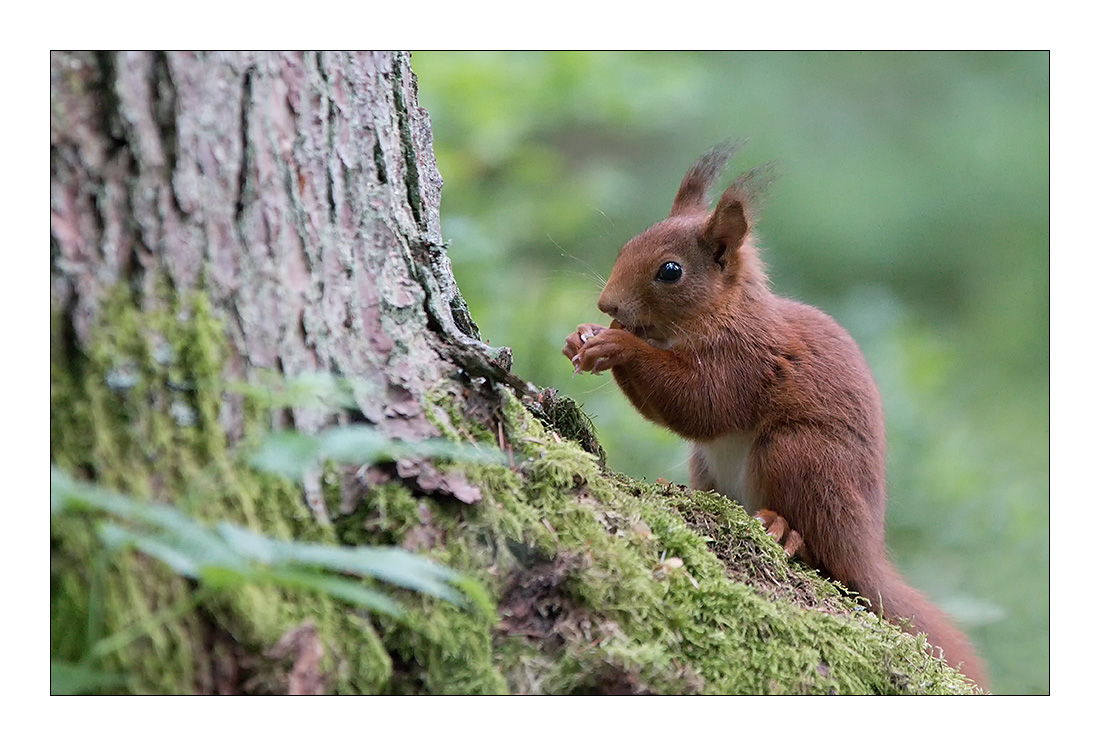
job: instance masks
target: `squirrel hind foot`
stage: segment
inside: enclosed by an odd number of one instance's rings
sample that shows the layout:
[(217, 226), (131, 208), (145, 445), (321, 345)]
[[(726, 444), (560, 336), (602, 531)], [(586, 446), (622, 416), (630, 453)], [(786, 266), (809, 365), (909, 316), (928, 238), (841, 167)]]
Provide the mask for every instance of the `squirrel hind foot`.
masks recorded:
[(762, 523), (767, 533), (781, 546), (788, 557), (805, 557), (803, 538), (799, 533), (790, 527), (789, 523), (783, 517), (771, 510), (763, 509), (756, 512), (754, 517)]

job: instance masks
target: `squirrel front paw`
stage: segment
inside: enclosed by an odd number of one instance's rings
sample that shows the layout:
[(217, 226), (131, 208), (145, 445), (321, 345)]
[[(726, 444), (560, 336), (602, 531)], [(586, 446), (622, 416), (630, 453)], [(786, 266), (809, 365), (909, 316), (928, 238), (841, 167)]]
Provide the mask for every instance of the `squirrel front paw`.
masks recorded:
[(754, 517), (762, 523), (767, 533), (779, 543), (788, 557), (800, 556), (804, 557), (804, 545), (801, 535), (789, 526), (788, 522), (781, 516), (771, 510), (763, 509), (756, 512)]
[(575, 371), (579, 372), (578, 362), (576, 357), (587, 341), (607, 328), (596, 324), (583, 324), (578, 326), (577, 330), (568, 337), (562, 351), (564, 355), (574, 363)]
[(608, 328), (593, 324), (580, 325), (576, 332), (568, 338), (563, 352), (573, 362), (576, 373), (586, 371), (597, 374), (623, 363), (633, 357), (639, 340), (629, 333), (618, 329)]

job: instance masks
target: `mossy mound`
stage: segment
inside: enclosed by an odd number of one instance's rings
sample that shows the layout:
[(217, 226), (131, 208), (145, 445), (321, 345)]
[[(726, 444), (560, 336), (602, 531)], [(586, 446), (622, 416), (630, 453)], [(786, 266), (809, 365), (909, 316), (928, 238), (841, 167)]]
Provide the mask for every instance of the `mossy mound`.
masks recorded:
[(205, 521), (231, 520), (277, 538), (350, 544), (398, 545), (427, 555), (480, 581), (489, 592), (496, 613), (473, 611), (409, 591), (391, 591), (409, 610), (401, 620), (368, 613), (323, 595), (254, 586), (209, 595), (142, 554), (105, 555), (85, 517), (60, 516), (51, 524), (51, 654), (55, 660), (77, 662), (96, 639), (125, 629), (139, 630), (133, 640), (101, 657), (100, 666), (125, 675), (124, 692), (275, 692), (295, 688), (351, 693), (968, 693), (974, 689), (962, 676), (924, 653), (922, 642), (863, 610), (839, 588), (787, 559), (756, 522), (729, 500), (668, 485), (651, 485), (604, 472), (594, 454), (549, 428), (508, 391), (484, 383), (475, 408), (458, 382), (444, 383), (423, 402), (446, 439), (504, 445), (507, 464), (453, 464), (482, 496), (470, 505), (440, 491), (428, 493), (390, 464), (368, 469), (331, 466), (322, 475), (321, 494), (330, 523), (306, 506), (300, 486), (256, 471), (246, 464), (253, 435), (268, 427), (270, 413), (249, 405), (231, 449), (222, 415), (227, 396), (219, 327), (201, 297), (160, 313), (139, 312), (123, 301), (112, 304), (89, 355), (76, 355), (56, 322), (51, 335), (51, 459), (64, 470), (145, 499), (172, 502)]

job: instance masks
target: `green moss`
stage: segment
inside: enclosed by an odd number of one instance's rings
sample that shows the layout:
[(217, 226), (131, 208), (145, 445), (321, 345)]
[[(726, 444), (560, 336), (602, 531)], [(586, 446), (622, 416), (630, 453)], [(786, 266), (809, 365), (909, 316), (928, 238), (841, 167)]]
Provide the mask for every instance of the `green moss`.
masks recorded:
[[(388, 486), (369, 493), (361, 507), (363, 522), (379, 528), (398, 544), (426, 527), (438, 538), (435, 557), (480, 578), (495, 596), (501, 616), (495, 626), (447, 606), (423, 600), (424, 614), (411, 625), (389, 624), (382, 640), (400, 661), (397, 691), (469, 692), (498, 690), (501, 674), (510, 691), (565, 692), (620, 691), (747, 693), (828, 693), (961, 692), (969, 689), (958, 675), (921, 653), (921, 643), (862, 610), (834, 585), (789, 562), (758, 525), (737, 506), (714, 495), (641, 484), (601, 472), (594, 457), (548, 431), (513, 398), (506, 395), (500, 414), (516, 467), (466, 466), (467, 476), (482, 487), (485, 499), (473, 506), (420, 496)], [(695, 531), (705, 514), (711, 537)]]
[[(491, 431), (488, 427), (469, 416), (470, 401), (459, 402), (459, 397), (449, 386), (439, 385), (427, 393), (425, 412), (427, 418), (439, 431), (442, 437), (461, 443), (471, 442), (497, 445), (498, 433)], [(483, 402), (483, 407), (489, 405)]]
[[(201, 294), (173, 302), (164, 310), (139, 310), (121, 290), (106, 301), (87, 356), (74, 353), (57, 312), (51, 318), (51, 460), (63, 469), (142, 498), (174, 501), (206, 521), (230, 520), (277, 537), (316, 541), (334, 540), (333, 532), (314, 520), (296, 485), (249, 470), (231, 451), (218, 419), (226, 393), (223, 380), (224, 332)], [(290, 628), (313, 620), (330, 651), (324, 661), (336, 691), (378, 691), (389, 678), (390, 662), (372, 629), (329, 598), (268, 588), (250, 587), (216, 597), (201, 609), (153, 626), (151, 633), (105, 657), (104, 667), (127, 673), (131, 692), (192, 692), (207, 649), (208, 626), (219, 625), (241, 642), (247, 655), (260, 656)], [(168, 608), (184, 607), (195, 590), (157, 562), (130, 553), (106, 560), (86, 518), (61, 517), (51, 521), (51, 656), (75, 662), (93, 646), (87, 628), (100, 628), (103, 635), (141, 627)], [(252, 407), (246, 432), (265, 427), (264, 413)]]
[[(209, 355), (218, 333), (205, 308), (199, 305), (185, 333), (179, 333), (175, 319), (180, 307), (142, 314), (133, 307), (127, 293), (119, 292), (104, 303), (104, 314), (111, 322), (99, 327), (89, 356), (82, 356), (68, 343), (59, 312), (51, 313), (51, 461), (67, 471), (94, 478), (101, 484), (152, 500), (183, 491), (183, 485), (202, 475), (199, 465), (220, 449), (195, 447), (204, 434), (202, 417), (191, 418), (193, 410), (210, 410), (203, 400), (219, 394), (202, 390), (181, 361), (181, 352)], [(100, 629), (105, 633), (140, 626), (161, 611), (184, 603), (192, 591), (186, 582), (155, 562), (136, 555), (120, 555), (107, 562), (86, 518), (61, 517), (51, 521), (51, 586), (65, 589), (58, 604), (89, 613), (83, 629), (62, 613), (51, 628), (51, 652), (54, 657), (72, 660), (94, 642), (86, 631)], [(203, 635), (197, 616), (185, 615), (155, 627), (140, 640), (109, 655), (107, 665), (129, 674), (133, 692), (190, 691), (193, 687), (196, 641)]]
[[(124, 293), (109, 299), (86, 358), (74, 354), (56, 313), (51, 324), (51, 459), (62, 468), (150, 500), (173, 500), (204, 521), (230, 520), (280, 538), (310, 541), (405, 545), (478, 579), (490, 593), (496, 613), (481, 613), (406, 591), (392, 591), (409, 611), (403, 620), (375, 617), (323, 596), (254, 586), (211, 596), (195, 609), (153, 624), (150, 633), (101, 660), (103, 667), (128, 674), (128, 691), (181, 692), (202, 688), (214, 667), (211, 630), (223, 630), (235, 643), (253, 691), (280, 691), (292, 661), (272, 666), (268, 653), (285, 632), (314, 622), (326, 651), (321, 667), (328, 690), (339, 692), (444, 693), (542, 692), (877, 693), (969, 691), (962, 677), (922, 653), (921, 642), (860, 609), (839, 588), (786, 559), (757, 523), (727, 499), (668, 486), (650, 485), (603, 472), (595, 456), (548, 428), (509, 393), (474, 401), (444, 385), (426, 397), (426, 409), (444, 436), (459, 442), (506, 443), (509, 464), (458, 464), (484, 498), (471, 506), (445, 495), (424, 495), (397, 476), (360, 494), (350, 514), (338, 513), (348, 491), (349, 474), (333, 467), (322, 478), (323, 495), (334, 521), (323, 525), (305, 505), (299, 486), (258, 473), (244, 465), (250, 438), (266, 426), (267, 412), (254, 404), (246, 405), (245, 445), (233, 450), (218, 420), (225, 400), (223, 332), (202, 295), (176, 300), (163, 311), (138, 310)], [(86, 518), (62, 518), (51, 523), (51, 654), (75, 662), (102, 636), (156, 621), (167, 609), (187, 607), (195, 589), (157, 563), (133, 553), (105, 559)]]

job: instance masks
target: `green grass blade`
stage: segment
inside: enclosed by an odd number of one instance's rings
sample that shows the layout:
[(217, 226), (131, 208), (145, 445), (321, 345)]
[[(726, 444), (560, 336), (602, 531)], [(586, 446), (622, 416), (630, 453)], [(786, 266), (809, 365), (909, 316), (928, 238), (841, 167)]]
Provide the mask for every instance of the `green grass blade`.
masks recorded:
[(409, 589), (425, 593), (458, 604), (462, 604), (462, 597), (447, 583), (457, 581), (462, 576), (453, 570), (399, 548), (345, 547), (276, 540), (224, 522), (218, 526), (219, 533), (233, 546), (250, 558), (272, 565), (298, 565), (323, 568), (338, 572), (376, 578)]
[(64, 662), (50, 661), (50, 695), (72, 695), (92, 693), (103, 689), (121, 686), (125, 680), (121, 675), (99, 671), (85, 664), (73, 664)]
[(156, 538), (143, 535), (112, 523), (105, 523), (97, 526), (97, 533), (104, 544), (110, 549), (117, 550), (131, 547), (165, 563), (178, 574), (194, 579), (199, 578), (200, 564), (193, 557), (173, 546)]
[(286, 568), (266, 570), (257, 579), (285, 588), (318, 592), (343, 600), (352, 604), (397, 618), (403, 617), (405, 612), (399, 603), (385, 594), (367, 587), (359, 582), (311, 571)]

